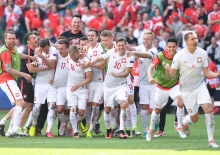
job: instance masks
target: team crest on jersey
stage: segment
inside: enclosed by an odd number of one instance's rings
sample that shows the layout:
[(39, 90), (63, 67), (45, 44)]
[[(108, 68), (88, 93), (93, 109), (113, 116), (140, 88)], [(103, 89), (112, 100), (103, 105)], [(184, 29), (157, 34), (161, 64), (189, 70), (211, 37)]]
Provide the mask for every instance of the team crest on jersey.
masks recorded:
[(97, 51), (93, 51), (93, 56), (97, 56)]
[(122, 58), (122, 63), (126, 63), (126, 58)]
[(46, 54), (46, 58), (49, 58), (51, 56), (48, 54)]
[(18, 93), (15, 94), (16, 97), (20, 97), (20, 94)]
[(197, 57), (197, 63), (202, 63), (202, 58), (201, 57)]

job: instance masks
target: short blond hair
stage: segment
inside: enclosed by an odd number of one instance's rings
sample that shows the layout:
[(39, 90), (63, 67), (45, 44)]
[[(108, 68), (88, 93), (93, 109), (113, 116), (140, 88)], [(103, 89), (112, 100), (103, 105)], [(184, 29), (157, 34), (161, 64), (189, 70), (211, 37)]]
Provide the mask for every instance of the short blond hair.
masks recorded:
[(187, 31), (184, 36), (184, 40), (186, 41), (187, 39), (188, 41), (189, 35), (194, 34), (196, 36), (197, 36), (195, 32), (193, 31)]
[(103, 30), (105, 31), (102, 31), (100, 35), (103, 37), (109, 36), (107, 37), (113, 37), (113, 33), (112, 32), (108, 30)]
[(148, 30), (146, 30), (143, 35), (143, 36), (147, 34), (148, 34), (152, 35), (152, 39), (154, 39), (154, 33), (152, 31)]
[(70, 46), (68, 50), (69, 55), (71, 55), (75, 53), (79, 53), (79, 48), (77, 46), (73, 45), (74, 46)]

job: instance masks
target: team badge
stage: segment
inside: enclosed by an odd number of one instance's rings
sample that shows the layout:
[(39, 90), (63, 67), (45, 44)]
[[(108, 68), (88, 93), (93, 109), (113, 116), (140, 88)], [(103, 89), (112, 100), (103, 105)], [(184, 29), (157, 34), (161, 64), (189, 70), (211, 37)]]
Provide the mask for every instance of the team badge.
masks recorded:
[(197, 63), (202, 63), (202, 58), (201, 57), (197, 57)]
[(122, 63), (126, 63), (126, 58), (122, 58)]

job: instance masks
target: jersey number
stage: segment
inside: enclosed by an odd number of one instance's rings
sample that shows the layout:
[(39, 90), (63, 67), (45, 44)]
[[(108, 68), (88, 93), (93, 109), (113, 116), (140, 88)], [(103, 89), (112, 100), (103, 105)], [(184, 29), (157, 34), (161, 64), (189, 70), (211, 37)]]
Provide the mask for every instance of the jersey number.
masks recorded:
[(121, 68), (121, 63), (115, 62), (114, 68), (119, 69)]
[(62, 62), (61, 67), (61, 69), (64, 69), (66, 65), (66, 63)]

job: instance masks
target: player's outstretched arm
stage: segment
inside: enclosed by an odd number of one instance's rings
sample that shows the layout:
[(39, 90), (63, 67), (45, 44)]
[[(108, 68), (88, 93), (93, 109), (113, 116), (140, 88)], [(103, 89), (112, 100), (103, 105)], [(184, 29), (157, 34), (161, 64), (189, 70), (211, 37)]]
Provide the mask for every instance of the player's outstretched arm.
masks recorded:
[(18, 71), (12, 68), (11, 69), (11, 64), (4, 64), (5, 69), (7, 73), (13, 76), (15, 76), (24, 77), (28, 82), (32, 82), (32, 77), (28, 74)]
[(208, 78), (216, 78), (220, 76), (220, 70), (219, 70), (217, 71), (219, 72), (215, 73), (211, 71), (210, 70), (208, 67), (203, 67), (203, 72), (205, 77)]
[(102, 60), (102, 61), (99, 62), (101, 63), (97, 63), (91, 66), (91, 67), (99, 69), (104, 69), (106, 66), (106, 60)]
[(37, 60), (36, 57), (30, 56), (22, 53), (18, 53), (20, 59), (31, 59), (32, 61), (36, 61)]
[(132, 70), (132, 67), (126, 67), (125, 71), (121, 73), (116, 74), (112, 72), (107, 73), (110, 74), (115, 77), (119, 77), (123, 78), (128, 76)]
[(148, 68), (147, 72), (148, 78), (150, 83), (153, 84), (155, 83), (155, 80), (152, 75), (153, 70), (156, 68), (156, 65), (151, 63), (151, 64)]
[(101, 56), (100, 56), (95, 59), (91, 61), (90, 66), (92, 66), (99, 62), (104, 61), (102, 60), (106, 60)]
[(133, 55), (139, 57), (143, 58), (147, 58), (152, 59), (152, 55), (148, 52), (144, 53), (145, 52), (140, 52), (132, 51)]
[(34, 64), (26, 64), (27, 67), (30, 73), (36, 73), (41, 71), (50, 70), (51, 70), (48, 66), (40, 68), (39, 68), (35, 66), (32, 65)]

